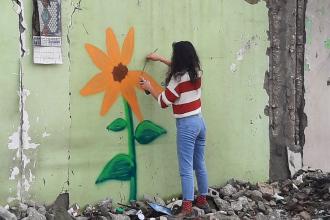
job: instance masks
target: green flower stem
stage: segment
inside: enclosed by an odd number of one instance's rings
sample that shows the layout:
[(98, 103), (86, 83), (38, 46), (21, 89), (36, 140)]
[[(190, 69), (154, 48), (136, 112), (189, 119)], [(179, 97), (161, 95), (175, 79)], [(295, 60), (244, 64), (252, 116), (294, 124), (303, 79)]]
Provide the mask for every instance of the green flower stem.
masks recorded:
[(134, 169), (132, 175), (130, 182), (130, 194), (129, 199), (132, 200), (136, 200), (137, 194), (137, 181), (136, 162), (136, 153), (135, 144), (134, 131), (134, 127), (133, 120), (132, 111), (129, 105), (125, 99), (123, 99), (125, 112), (127, 122), (128, 136), (128, 154), (132, 160)]

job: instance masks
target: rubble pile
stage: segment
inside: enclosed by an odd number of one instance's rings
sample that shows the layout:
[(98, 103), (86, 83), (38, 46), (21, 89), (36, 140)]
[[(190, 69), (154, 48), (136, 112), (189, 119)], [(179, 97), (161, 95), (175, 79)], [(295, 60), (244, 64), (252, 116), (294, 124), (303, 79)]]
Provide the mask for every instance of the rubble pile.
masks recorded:
[[(197, 217), (193, 219), (224, 219), (228, 220), (249, 219), (265, 220), (272, 219), (302, 219), (306, 220), (313, 219), (330, 219), (330, 173), (324, 173), (319, 170), (301, 170), (295, 174), (293, 178), (280, 182), (252, 184), (246, 181), (232, 180), (228, 181), (223, 187), (215, 187), (209, 189), (208, 201), (212, 209), (212, 213), (205, 214), (203, 210), (194, 207), (194, 211)], [(14, 201), (4, 207), (0, 206), (0, 220), (14, 220), (18, 219), (29, 220), (105, 220), (112, 219), (117, 220), (142, 219), (176, 219), (172, 216), (179, 210), (182, 200), (176, 199), (165, 201), (158, 197), (146, 196), (141, 200), (137, 201), (131, 201), (129, 205), (125, 204), (114, 204), (111, 199), (106, 199), (93, 205), (87, 205), (81, 208), (78, 204), (69, 205), (69, 196), (67, 192), (59, 195), (53, 205), (46, 206), (31, 202), (22, 203), (18, 201)]]

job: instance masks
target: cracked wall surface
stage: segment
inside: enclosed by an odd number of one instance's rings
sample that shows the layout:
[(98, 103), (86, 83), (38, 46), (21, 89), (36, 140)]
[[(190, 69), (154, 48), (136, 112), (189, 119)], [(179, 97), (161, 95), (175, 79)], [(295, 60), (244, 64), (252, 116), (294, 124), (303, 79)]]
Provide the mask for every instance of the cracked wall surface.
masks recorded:
[[(10, 56), (1, 56), (0, 62), (2, 67), (0, 77), (0, 85), (2, 89), (0, 94), (1, 102), (0, 111), (2, 124), (6, 124), (6, 126), (1, 126), (0, 138), (1, 144), (0, 153), (1, 169), (0, 176), (1, 184), (6, 186), (6, 189), (0, 190), (0, 196), (1, 200), (5, 200), (8, 197), (9, 193), (16, 194), (17, 182), (10, 180), (10, 178), (19, 177), (12, 161), (15, 156), (15, 152), (10, 151), (8, 148), (8, 137), (18, 128), (20, 123), (19, 104), (19, 98), (18, 94), (19, 88), (19, 59), (20, 55), (19, 38), (19, 29), (18, 16), (13, 8), (13, 4), (8, 1), (8, 4), (3, 4), (2, 9), (0, 23), (3, 28), (3, 31), (7, 33), (6, 35), (2, 35), (1, 40), (0, 49), (5, 52), (8, 48), (12, 48)], [(8, 25), (8, 20), (11, 21), (11, 25)]]
[[(22, 21), (17, 9), (22, 5), (9, 3), (0, 17), (7, 34), (0, 37), (0, 46), (8, 55), (3, 57), (0, 61), (3, 67), (1, 71), (0, 80), (4, 92), (0, 96), (6, 105), (1, 105), (1, 116), (3, 132), (0, 133), (0, 141), (4, 147), (0, 149), (0, 157), (5, 165), (1, 167), (0, 180), (6, 187), (0, 187), (0, 201), (4, 202), (9, 198), (18, 198), (18, 193), (22, 199), (35, 199), (39, 201), (52, 201), (58, 193), (66, 190), (70, 192), (71, 200), (83, 204), (107, 197), (124, 202), (128, 199), (126, 182), (109, 182), (96, 186), (95, 181), (104, 164), (116, 154), (125, 152), (126, 141), (126, 133), (118, 134), (109, 133), (105, 128), (114, 119), (124, 114), (121, 104), (116, 104), (104, 118), (98, 114), (103, 95), (87, 98), (80, 96), (79, 91), (90, 78), (98, 71), (92, 63), (84, 48), (84, 43), (91, 43), (105, 50), (105, 28), (112, 27), (120, 43), (131, 26), (135, 27), (135, 51), (129, 69), (142, 69), (145, 55), (156, 48), (165, 56), (170, 56), (172, 42), (180, 40), (190, 40), (197, 46), (204, 70), (203, 110), (208, 129), (207, 163), (211, 185), (220, 184), (232, 177), (254, 181), (264, 180), (268, 178), (269, 143), (268, 136), (268, 118), (262, 113), (268, 97), (262, 87), (263, 83), (264, 73), (268, 66), (268, 59), (265, 53), (268, 43), (266, 32), (268, 25), (266, 2), (236, 0), (182, 1), (171, 0), (166, 2), (160, 0), (120, 1), (100, 0), (97, 5), (92, 1), (75, 0), (71, 1), (62, 1), (63, 53), (63, 65), (32, 65), (31, 23), (32, 19), (32, 0), (24, 1), (24, 14)], [(138, 171), (138, 197), (146, 193), (167, 196), (180, 191), (179, 176), (177, 170), (175, 144), (175, 122), (172, 118), (171, 111), (161, 111), (151, 98), (139, 92), (138, 97), (143, 114), (166, 129), (168, 133), (148, 146), (137, 145)], [(23, 160), (16, 160), (17, 150), (8, 149), (12, 135), (16, 132), (24, 139), (18, 142), (18, 148), (26, 157), (29, 162), (23, 170)], [(161, 81), (166, 68), (160, 64), (150, 63), (145, 70)], [(20, 27), (23, 21), (26, 28), (23, 58)], [(30, 185), (28, 190), (22, 191), (24, 177)], [(20, 108), (20, 98), (19, 94), (24, 96), (24, 108)], [(20, 88), (20, 59), (22, 67), (22, 88)], [(30, 144), (37, 144), (37, 148), (23, 149)], [(29, 125), (24, 134), (22, 121)]]
[[(8, 187), (2, 187), (0, 191), (0, 201), (10, 201), (15, 199), (24, 200), (37, 198), (41, 201), (54, 197), (63, 190), (67, 190), (68, 154), (69, 117), (68, 113), (69, 95), (69, 74), (67, 66), (41, 66), (32, 64), (31, 30), (32, 12), (32, 1), (18, 1), (9, 1), (1, 15), (1, 21), (6, 29), (6, 34), (1, 36), (1, 44), (6, 55), (1, 58), (2, 71), (1, 80), (3, 90), (1, 110), (1, 119), (3, 123), (1, 135), (8, 136), (0, 138), (4, 151), (1, 155), (4, 164), (1, 168), (0, 180), (3, 184), (9, 181)], [(71, 6), (68, 2), (63, 5), (63, 12), (69, 11)], [(62, 51), (68, 51), (65, 44)]]
[(330, 95), (330, 87), (328, 82), (330, 75), (330, 45), (326, 42), (330, 42), (330, 2), (326, 0), (310, 0), (307, 5), (306, 18), (306, 35), (307, 35), (305, 67), (306, 107), (306, 113), (308, 117), (308, 125), (306, 129), (306, 143), (304, 149), (304, 164), (311, 167), (330, 171), (330, 165), (329, 161), (330, 155), (330, 140), (329, 131), (330, 119), (329, 115), (330, 109), (330, 103), (329, 99)]

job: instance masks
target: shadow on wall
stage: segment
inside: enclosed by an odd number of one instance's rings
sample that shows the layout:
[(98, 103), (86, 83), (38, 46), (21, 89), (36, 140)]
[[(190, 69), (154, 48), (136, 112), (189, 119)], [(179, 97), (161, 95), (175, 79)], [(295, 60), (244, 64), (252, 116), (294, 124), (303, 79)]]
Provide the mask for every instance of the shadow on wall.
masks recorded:
[[(123, 103), (125, 111), (125, 119), (117, 118), (105, 128), (109, 131), (119, 132), (127, 128), (128, 134), (128, 154), (118, 154), (107, 163), (99, 175), (95, 183), (100, 184), (110, 180), (130, 181), (130, 189), (129, 200), (136, 200), (137, 192), (137, 173), (136, 171), (137, 163), (135, 141), (141, 144), (148, 144), (161, 135), (166, 133), (166, 130), (149, 120), (144, 120), (141, 112), (135, 91), (136, 88), (141, 89), (139, 85), (139, 77), (141, 76), (150, 81), (153, 86), (158, 92), (162, 91), (162, 87), (148, 74), (145, 72), (137, 70), (132, 71), (128, 70), (127, 66), (130, 62), (133, 54), (134, 46), (134, 27), (130, 29), (124, 41), (121, 51), (118, 43), (112, 28), (106, 29), (106, 41), (107, 49), (106, 53), (91, 44), (86, 44), (85, 47), (93, 62), (101, 71), (90, 80), (80, 91), (81, 95), (86, 96), (104, 92), (104, 97), (100, 113), (103, 117), (107, 113), (119, 96), (123, 96)], [(134, 131), (132, 110), (140, 122)]]

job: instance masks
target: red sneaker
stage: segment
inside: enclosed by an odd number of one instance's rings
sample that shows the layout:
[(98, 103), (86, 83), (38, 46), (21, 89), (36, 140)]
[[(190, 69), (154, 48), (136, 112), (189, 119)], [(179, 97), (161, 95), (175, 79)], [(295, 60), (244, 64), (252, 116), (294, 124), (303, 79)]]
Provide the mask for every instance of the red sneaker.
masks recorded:
[(193, 217), (192, 201), (184, 200), (182, 203), (181, 211), (176, 216), (175, 214), (175, 218), (179, 219), (183, 219)]
[(207, 214), (212, 212), (210, 207), (208, 203), (205, 195), (199, 195), (196, 199), (196, 206), (201, 209), (204, 210), (204, 213)]

